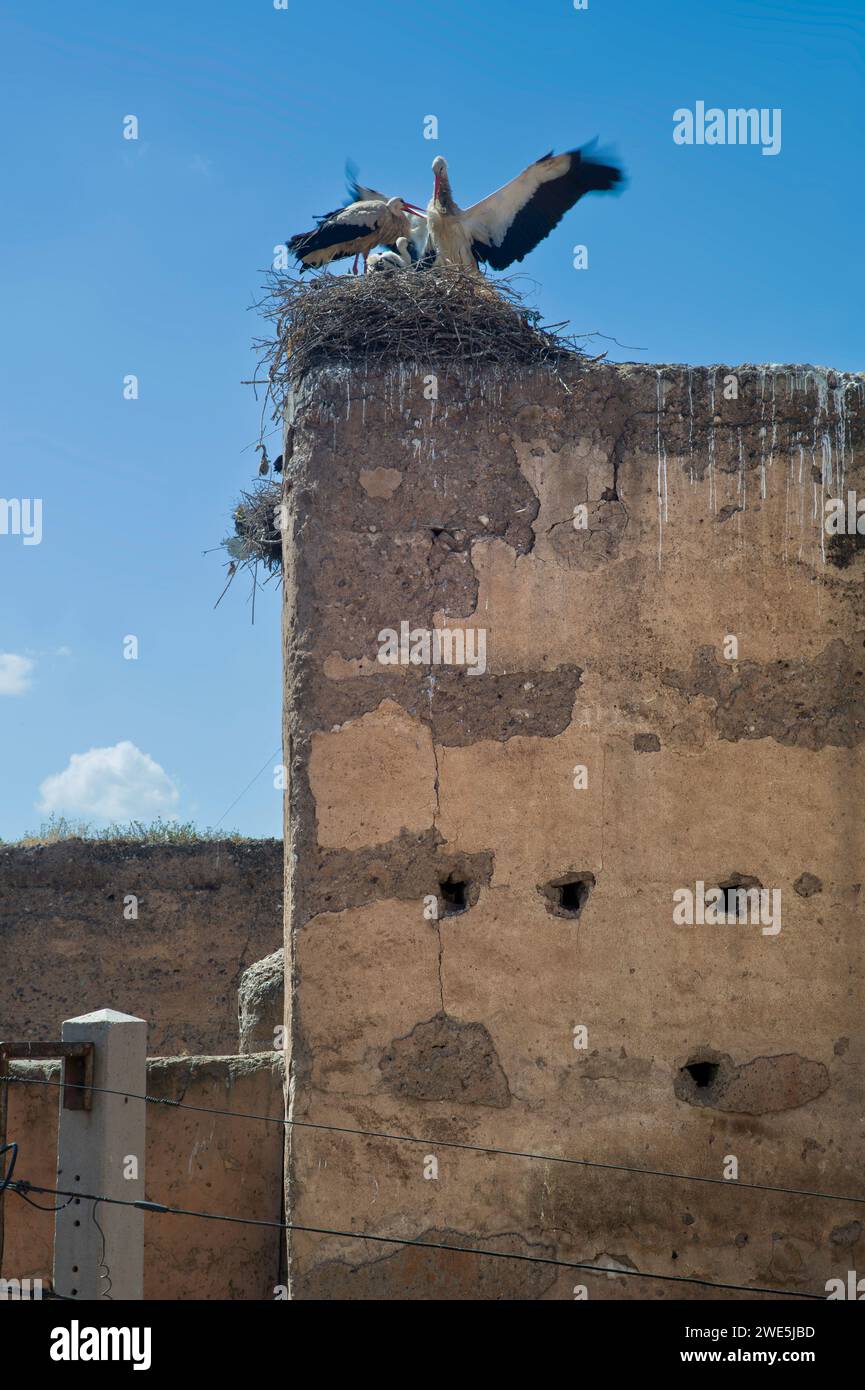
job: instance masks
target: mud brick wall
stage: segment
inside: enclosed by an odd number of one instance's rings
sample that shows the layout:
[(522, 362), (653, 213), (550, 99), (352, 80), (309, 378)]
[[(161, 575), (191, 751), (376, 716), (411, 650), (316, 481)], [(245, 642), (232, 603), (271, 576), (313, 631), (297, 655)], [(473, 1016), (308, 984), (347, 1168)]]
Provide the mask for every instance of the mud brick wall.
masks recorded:
[[(861, 1206), (448, 1149), (445, 1140), (750, 1182), (855, 1194), (865, 1191), (862, 1117), (865, 702), (865, 536), (825, 534), (824, 502), (865, 487), (864, 380), (810, 367), (683, 368), (598, 364), (524, 373), (321, 370), (298, 388), (289, 420), (285, 614), (286, 747), (289, 751), (286, 954), (292, 1117), (424, 1137), (420, 1145), (295, 1128), (288, 1161), (288, 1205), (295, 1222), (785, 1290), (824, 1292), (825, 1280), (865, 1266)], [(705, 1288), (294, 1233), (288, 1253), (295, 1297), (572, 1298), (578, 1284), (593, 1298), (712, 1297)], [(420, 631), (443, 625), (484, 630), (486, 670), (433, 663)], [(764, 890), (781, 917), (676, 921), (676, 904), (723, 903), (736, 887)], [(381, 664), (385, 630), (407, 623), (422, 664)]]
[[(148, 1198), (171, 1206), (276, 1222), (282, 1219), (283, 1126), (155, 1105), (147, 1106), (146, 1187)], [(278, 1230), (151, 1213), (145, 1219), (145, 1298), (159, 1300), (272, 1300), (280, 1283), (284, 1286), (284, 1239)], [(270, 1054), (240, 1057), (150, 1058), (147, 1069), (147, 1093), (161, 1100), (181, 1100), (191, 1106), (277, 1116), (283, 1114), (283, 1075), (280, 1057)], [(12, 1074), (26, 1081), (9, 1085), (9, 1136), (19, 1143), (17, 1174), (38, 1186), (56, 1186), (59, 1091), (55, 1085), (33, 1084), (34, 1079), (60, 1080), (60, 1064), (12, 1063)], [(54, 1218), (10, 1194), (5, 1198), (6, 1224), (2, 1274), (5, 1278), (41, 1278), (48, 1289), (52, 1270)], [(50, 1206), (50, 1198), (36, 1196), (35, 1200)]]
[[(66, 840), (49, 845), (0, 847), (0, 951), (7, 967), (0, 976), (0, 1039), (48, 1041), (59, 1037), (60, 1024), (66, 1018), (109, 1006), (148, 1020), (148, 1051), (156, 1055), (233, 1054), (238, 1051), (237, 993), (242, 971), (280, 945), (282, 926), (282, 846), (279, 841), (207, 842), (172, 846)], [(137, 897), (137, 918), (125, 916), (129, 895)]]

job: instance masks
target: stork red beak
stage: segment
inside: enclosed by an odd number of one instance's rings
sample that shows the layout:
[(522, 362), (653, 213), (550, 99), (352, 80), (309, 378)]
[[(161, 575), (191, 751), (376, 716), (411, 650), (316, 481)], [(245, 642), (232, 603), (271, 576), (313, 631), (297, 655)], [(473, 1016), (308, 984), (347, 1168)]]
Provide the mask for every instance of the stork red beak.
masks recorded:
[(404, 206), (413, 212), (422, 216), (426, 216), (425, 211), (419, 207), (403, 199)]

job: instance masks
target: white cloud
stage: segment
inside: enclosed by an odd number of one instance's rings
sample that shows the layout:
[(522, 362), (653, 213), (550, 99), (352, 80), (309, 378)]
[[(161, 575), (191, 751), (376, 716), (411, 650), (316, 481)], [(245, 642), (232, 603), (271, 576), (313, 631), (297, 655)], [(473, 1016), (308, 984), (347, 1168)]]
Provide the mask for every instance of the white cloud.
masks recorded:
[(0, 695), (22, 695), (30, 688), (32, 674), (35, 668), (35, 662), (28, 657), (10, 653), (0, 653)]
[(92, 749), (85, 753), (72, 755), (66, 769), (45, 779), (39, 788), (41, 798), (38, 809), (46, 813), (91, 815), (109, 820), (146, 819), (168, 813), (179, 801), (179, 790), (158, 763), (127, 739), (112, 747)]

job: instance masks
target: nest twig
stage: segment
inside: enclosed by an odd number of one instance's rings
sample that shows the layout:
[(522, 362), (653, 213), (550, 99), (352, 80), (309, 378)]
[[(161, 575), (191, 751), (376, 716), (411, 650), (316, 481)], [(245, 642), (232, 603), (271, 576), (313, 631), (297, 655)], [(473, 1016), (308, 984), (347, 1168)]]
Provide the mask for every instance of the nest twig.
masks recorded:
[[(348, 364), (357, 370), (406, 364), (433, 369), (456, 366), (547, 367), (556, 370), (563, 362), (587, 358), (578, 339), (562, 332), (566, 323), (544, 325), (539, 311), (526, 305), (515, 286), (516, 277), (487, 280), (457, 266), (421, 271), (413, 269), (360, 276), (324, 274), (309, 280), (270, 271), (262, 300), (255, 306), (272, 328), (272, 336), (255, 340), (258, 362), (254, 384), (266, 386), (262, 407), (259, 444), (262, 474), (270, 467), (264, 440), (268, 407), (281, 429), (288, 392), (310, 371), (325, 364)], [(229, 559), (227, 589), (241, 568), (251, 571), (253, 604), (261, 565), (271, 576), (281, 572), (281, 537), (275, 520), (285, 484), (264, 476), (242, 495), (234, 511), (234, 534), (221, 543)]]
[(344, 363), (360, 368), (408, 363), (441, 367), (459, 364), (509, 366), (555, 366), (583, 355), (577, 339), (559, 332), (566, 324), (543, 325), (540, 312), (524, 304), (513, 282), (518, 277), (487, 280), (456, 266), (422, 271), (416, 269), (361, 276), (324, 274), (311, 281), (271, 272), (264, 297), (256, 307), (273, 326), (273, 336), (254, 343), (259, 353), (258, 381), (266, 383), (276, 416), (281, 414), (288, 388), (313, 369), (326, 363)]
[(218, 606), (240, 570), (247, 570), (251, 576), (252, 621), (254, 622), (256, 592), (260, 586), (258, 576), (259, 566), (267, 571), (268, 577), (263, 583), (282, 573), (282, 545), (281, 532), (278, 522), (284, 497), (284, 483), (271, 478), (262, 478), (242, 493), (233, 513), (234, 534), (223, 539), (220, 547), (228, 557), (226, 583), (214, 606)]

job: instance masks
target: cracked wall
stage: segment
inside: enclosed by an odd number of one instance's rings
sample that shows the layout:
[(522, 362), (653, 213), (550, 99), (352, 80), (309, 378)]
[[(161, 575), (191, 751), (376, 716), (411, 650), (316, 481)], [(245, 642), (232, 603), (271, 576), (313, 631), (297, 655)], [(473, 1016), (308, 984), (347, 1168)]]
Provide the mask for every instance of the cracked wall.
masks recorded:
[[(864, 381), (815, 368), (660, 368), (599, 363), (509, 377), (466, 369), (431, 379), (406, 368), (372, 376), (335, 367), (306, 379), (294, 399), (287, 466), (284, 630), (287, 752), (286, 955), (291, 1117), (328, 1125), (422, 1137), (422, 1145), (300, 1128), (290, 1131), (287, 1203), (297, 1223), (445, 1244), (546, 1254), (605, 1267), (603, 1275), (294, 1232), (288, 1251), (295, 1297), (572, 1298), (577, 1284), (592, 1298), (709, 1296), (710, 1290), (641, 1280), (636, 1270), (811, 1292), (865, 1259), (858, 1209), (835, 1203), (478, 1153), (447, 1144), (488, 1146), (721, 1178), (734, 1157), (740, 1182), (858, 1193), (865, 1173), (861, 1118), (863, 865), (863, 548), (835, 546), (822, 525), (826, 500), (865, 488)], [(781, 894), (777, 932), (760, 920), (674, 922), (673, 893), (732, 883)], [(411, 658), (411, 635), (438, 627), (485, 634), (485, 671)], [(381, 663), (382, 632), (409, 625), (404, 663)], [(718, 1069), (704, 1088), (685, 1069), (715, 1059)]]

